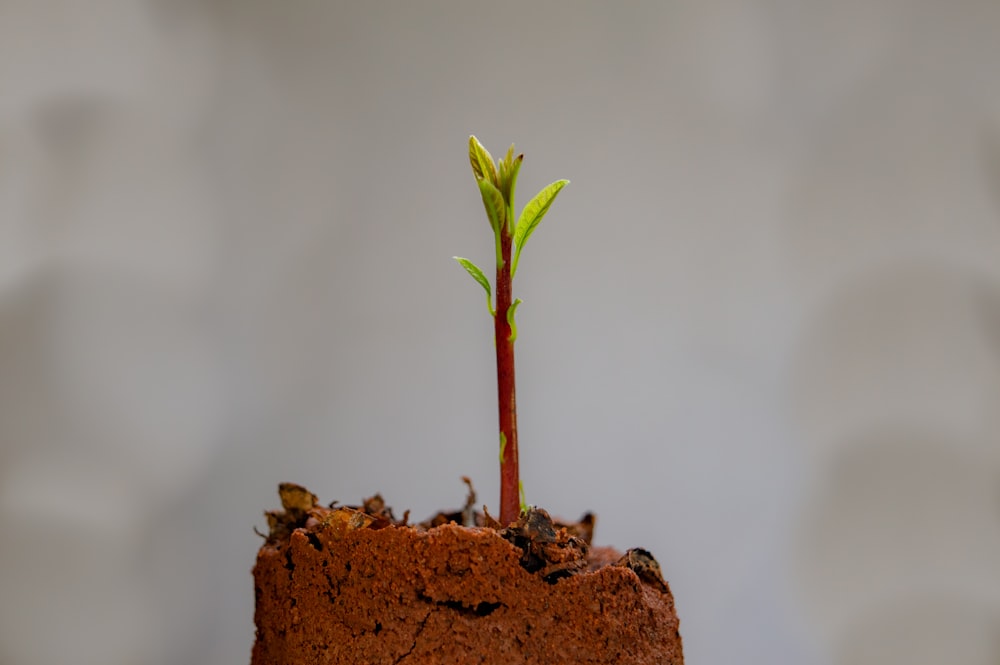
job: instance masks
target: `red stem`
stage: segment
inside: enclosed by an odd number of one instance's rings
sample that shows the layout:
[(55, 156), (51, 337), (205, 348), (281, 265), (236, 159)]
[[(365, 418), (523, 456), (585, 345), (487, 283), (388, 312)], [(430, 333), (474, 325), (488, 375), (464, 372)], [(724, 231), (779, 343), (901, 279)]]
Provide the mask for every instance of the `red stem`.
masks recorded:
[(501, 456), (500, 510), (499, 521), (505, 525), (517, 520), (520, 512), (520, 491), (516, 410), (514, 342), (511, 338), (511, 328), (506, 316), (512, 302), (511, 276), (510, 272), (512, 235), (504, 228), (501, 234), (501, 251), (503, 263), (497, 267), (495, 328), (498, 392), (499, 429), (502, 439), (506, 442), (502, 449)]

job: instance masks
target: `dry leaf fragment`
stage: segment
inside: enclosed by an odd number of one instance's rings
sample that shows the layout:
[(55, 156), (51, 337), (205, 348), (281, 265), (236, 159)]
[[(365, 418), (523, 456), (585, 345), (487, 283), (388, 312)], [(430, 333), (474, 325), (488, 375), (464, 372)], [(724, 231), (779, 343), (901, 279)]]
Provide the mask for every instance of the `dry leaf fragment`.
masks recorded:
[(320, 519), (321, 528), (335, 540), (342, 540), (349, 531), (370, 527), (376, 518), (363, 512), (346, 507), (342, 507), (325, 514)]
[(650, 552), (641, 548), (631, 548), (621, 558), (611, 565), (629, 568), (637, 574), (641, 580), (658, 588), (665, 593), (670, 592), (662, 574), (661, 567)]
[(318, 504), (317, 497), (302, 486), (292, 483), (285, 482), (279, 485), (279, 495), (281, 499), (282, 505), (286, 511), (304, 513), (311, 509)]
[(596, 516), (591, 512), (587, 512), (581, 518), (579, 522), (573, 523), (564, 523), (555, 521), (555, 529), (565, 528), (569, 534), (579, 538), (589, 545), (593, 543), (593, 535), (596, 522)]
[(468, 492), (465, 504), (462, 511), (462, 524), (468, 527), (475, 526), (476, 522), (475, 505), (477, 497), (471, 479), (466, 476), (462, 476), (462, 480), (468, 488)]

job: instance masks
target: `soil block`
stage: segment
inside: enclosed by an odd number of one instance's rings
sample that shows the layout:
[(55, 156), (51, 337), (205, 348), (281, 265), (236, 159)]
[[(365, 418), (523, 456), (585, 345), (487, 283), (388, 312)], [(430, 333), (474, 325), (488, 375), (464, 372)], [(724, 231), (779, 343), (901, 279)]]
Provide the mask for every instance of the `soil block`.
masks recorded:
[(590, 547), (593, 518), (574, 524), (555, 524), (543, 510), (531, 509), (506, 528), (468, 509), (413, 525), (396, 519), (377, 495), (358, 507), (323, 507), (306, 489), (286, 483), (280, 487), (284, 510), (267, 513), (271, 531), (260, 550), (254, 570), (256, 601), (256, 636), (251, 665), (390, 664), (596, 664), (600, 663), (682, 665), (683, 657), (674, 600), (655, 560), (648, 552), (637, 548), (622, 554), (610, 548)]

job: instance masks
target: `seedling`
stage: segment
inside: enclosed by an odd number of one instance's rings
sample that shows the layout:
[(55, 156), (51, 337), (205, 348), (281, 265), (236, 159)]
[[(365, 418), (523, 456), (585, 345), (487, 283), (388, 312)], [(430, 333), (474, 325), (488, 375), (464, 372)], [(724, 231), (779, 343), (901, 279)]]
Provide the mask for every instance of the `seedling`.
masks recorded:
[(466, 258), (453, 257), (486, 291), (488, 308), (494, 322), (497, 371), (501, 487), (499, 517), (501, 524), (508, 524), (516, 520), (521, 509), (521, 485), (519, 477), (515, 379), (514, 345), (517, 335), (515, 312), (521, 300), (512, 298), (512, 284), (524, 246), (568, 180), (558, 180), (546, 186), (528, 202), (515, 221), (514, 202), (516, 180), (523, 160), (523, 153), (515, 157), (513, 143), (503, 159), (496, 161), (475, 136), (469, 136), (469, 158), (495, 240), (496, 264), (495, 306), (491, 284), (481, 269)]

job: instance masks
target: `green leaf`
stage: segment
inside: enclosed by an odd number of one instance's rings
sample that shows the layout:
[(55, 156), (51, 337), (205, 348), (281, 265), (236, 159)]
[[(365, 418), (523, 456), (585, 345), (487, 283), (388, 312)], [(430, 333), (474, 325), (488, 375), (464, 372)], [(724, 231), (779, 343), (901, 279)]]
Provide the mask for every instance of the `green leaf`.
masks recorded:
[(495, 315), (492, 305), (492, 296), (491, 285), (481, 269), (469, 260), (461, 257), (454, 257), (454, 259), (486, 290), (488, 308), (491, 315)]
[(505, 157), (503, 161), (507, 164), (508, 167), (512, 164), (514, 149), (514, 144), (512, 143), (509, 148)]
[(523, 209), (514, 231), (514, 241), (516, 248), (511, 267), (511, 277), (515, 275), (520, 253), (528, 239), (537, 227), (560, 191), (570, 181), (563, 179), (554, 182), (543, 188)]
[[(507, 179), (504, 184), (505, 188), (504, 195), (506, 199), (508, 216), (507, 218), (509, 227), (514, 221), (514, 206), (516, 183), (520, 167), (523, 161), (524, 155), (521, 154), (513, 159), (507, 171)], [(508, 230), (513, 232), (513, 229)]]
[(505, 452), (507, 441), (506, 435), (501, 431), (499, 437), (500, 443), (499, 462), (503, 465), (505, 462)]
[(512, 342), (516, 340), (517, 334), (517, 329), (515, 321), (515, 312), (517, 307), (522, 303), (522, 299), (515, 299), (509, 307), (506, 314), (506, 318), (511, 330), (508, 341)]
[(499, 186), (499, 181), (494, 161), (492, 156), (489, 152), (478, 140), (473, 134), (469, 139), (469, 151), (470, 163), (476, 179), (480, 181), (487, 180), (496, 186)]
[(488, 215), (490, 224), (495, 234), (498, 234), (506, 220), (506, 208), (502, 193), (489, 181), (484, 179), (478, 181), (484, 206)]
[[(511, 176), (513, 168), (514, 158), (514, 144), (511, 144), (504, 158), (500, 159), (498, 163), (499, 182), (498, 187), (501, 191), (508, 206), (512, 206), (511, 191)], [(511, 215), (508, 215), (509, 222)]]
[(498, 188), (504, 197), (505, 201), (509, 202), (509, 198), (507, 195), (507, 191), (509, 179), (509, 164), (507, 164), (505, 160), (501, 160), (498, 164), (498, 176), (499, 184)]

